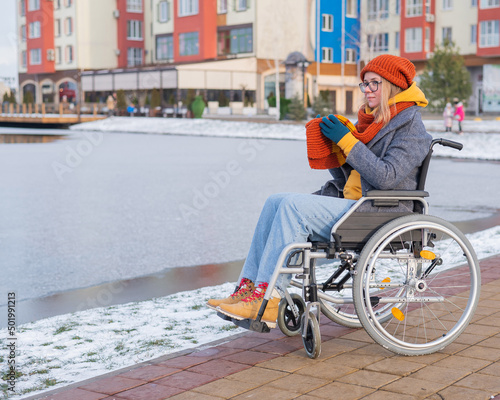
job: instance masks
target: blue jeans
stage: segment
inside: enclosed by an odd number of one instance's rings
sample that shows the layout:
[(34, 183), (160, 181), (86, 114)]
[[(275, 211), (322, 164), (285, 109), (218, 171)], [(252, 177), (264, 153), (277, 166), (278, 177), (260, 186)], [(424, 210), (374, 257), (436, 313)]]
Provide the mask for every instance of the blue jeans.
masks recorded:
[[(276, 266), (280, 253), (286, 245), (296, 242), (317, 241), (331, 241), (330, 232), (332, 227), (339, 219), (356, 201), (340, 198), (308, 194), (281, 193), (270, 196), (266, 201), (258, 221), (247, 258), (240, 276), (251, 280), (257, 284), (264, 282), (269, 283)], [(291, 279), (291, 275), (280, 274), (276, 286), (283, 291), (288, 285)]]

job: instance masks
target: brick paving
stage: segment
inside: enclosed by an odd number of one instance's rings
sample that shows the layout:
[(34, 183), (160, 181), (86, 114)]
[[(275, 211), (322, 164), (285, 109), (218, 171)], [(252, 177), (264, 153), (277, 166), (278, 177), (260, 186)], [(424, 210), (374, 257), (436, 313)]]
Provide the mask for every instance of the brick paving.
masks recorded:
[(430, 355), (413, 357), (398, 356), (375, 344), (363, 330), (342, 327), (321, 316), (322, 351), (319, 359), (309, 359), (305, 353), (300, 336), (286, 337), (277, 328), (266, 334), (247, 332), (213, 343), (211, 347), (204, 346), (157, 359), (34, 397), (29, 399), (60, 400), (159, 400), (169, 398), (174, 400), (249, 399), (254, 398), (316, 400), (321, 399), (338, 400), (407, 400), (418, 399), (441, 400), (473, 400), (500, 399), (500, 255), (480, 262), (482, 274), (481, 298), (477, 310), (469, 327), (456, 341), (441, 351)]

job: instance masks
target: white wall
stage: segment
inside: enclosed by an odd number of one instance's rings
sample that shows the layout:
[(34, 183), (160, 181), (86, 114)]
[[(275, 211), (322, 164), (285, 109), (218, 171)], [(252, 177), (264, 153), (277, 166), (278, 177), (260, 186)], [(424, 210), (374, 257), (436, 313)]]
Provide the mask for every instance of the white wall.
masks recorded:
[(478, 12), (478, 7), (471, 7), (470, 1), (454, 1), (452, 10), (443, 10), (441, 1), (436, 3), (436, 23), (435, 42), (441, 46), (443, 38), (442, 31), (443, 27), (452, 27), (452, 39), (459, 48), (460, 55), (476, 54), (476, 43), (470, 43), (470, 38), (471, 26), (477, 24)]
[(159, 22), (158, 17), (158, 9), (160, 0), (145, 0), (145, 47), (148, 52), (146, 56), (146, 63), (160, 63), (163, 61), (156, 61), (156, 35), (169, 34), (173, 33), (174, 29), (174, 5), (172, 0), (168, 1), (169, 9), (169, 19), (165, 22)]
[[(77, 68), (78, 52), (77, 44), (78, 30), (78, 26), (83, 24), (76, 19), (76, 12), (77, 4), (82, 2), (73, 2), (70, 7), (66, 7), (65, 2), (61, 0), (61, 7), (58, 9), (54, 9), (54, 23), (58, 20), (60, 20), (61, 32), (60, 36), (54, 38), (54, 49), (61, 47), (61, 62), (55, 65), (56, 70), (73, 70)], [(73, 22), (72, 31), (70, 35), (66, 34), (65, 26), (67, 18), (71, 18)], [(68, 63), (66, 56), (67, 46), (73, 46), (73, 61)]]
[[(361, 26), (361, 48), (360, 53), (361, 61), (367, 62), (373, 58), (381, 54), (387, 54), (400, 55), (400, 50), (404, 47), (404, 43), (400, 41), (400, 49), (396, 49), (395, 46), (395, 42), (396, 32), (400, 32), (401, 20), (400, 15), (395, 13), (396, 7), (396, 0), (389, 0), (389, 15), (387, 19), (368, 20), (368, 9), (367, 0), (361, 0), (361, 7), (360, 20), (362, 21)], [(369, 34), (374, 35), (381, 34), (388, 33), (389, 35), (389, 51), (381, 53), (379, 52), (373, 52), (368, 46), (367, 38)]]
[(76, 38), (78, 41), (78, 50), (77, 63), (74, 67), (86, 69), (99, 69), (116, 68), (118, 59), (114, 51), (117, 46), (117, 24), (112, 12), (116, 9), (116, 1), (88, 0), (83, 1), (75, 1), (73, 8), (78, 16), (75, 29), (77, 33)]
[(258, 0), (256, 3), (256, 23), (254, 28), (255, 44), (257, 51), (256, 58), (271, 59), (277, 58), (284, 60), (291, 52), (298, 51), (302, 53), (310, 60), (314, 57), (314, 49), (311, 47), (309, 37), (309, 27), (310, 19), (309, 15), (311, 11), (310, 0)]

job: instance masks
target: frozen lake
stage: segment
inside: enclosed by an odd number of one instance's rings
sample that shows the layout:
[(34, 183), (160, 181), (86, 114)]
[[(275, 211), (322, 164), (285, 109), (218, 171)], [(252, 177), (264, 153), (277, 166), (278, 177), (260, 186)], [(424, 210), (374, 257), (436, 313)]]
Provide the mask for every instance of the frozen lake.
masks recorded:
[[(277, 192), (311, 192), (319, 188), (329, 177), (328, 171), (311, 170), (308, 166), (304, 141), (114, 133), (72, 131), (67, 139), (46, 143), (0, 144), (0, 267), (4, 278), (0, 281), (1, 305), (6, 302), (6, 292), (16, 291), (18, 300), (32, 299), (70, 290), (154, 274), (163, 274), (171, 268), (240, 260), (245, 257), (261, 207), (268, 195)], [(467, 160), (433, 159), (426, 189), (431, 193), (431, 213), (453, 221), (482, 218), (495, 213), (498, 207), (500, 163)], [(16, 128), (0, 128), (0, 133), (15, 132)]]

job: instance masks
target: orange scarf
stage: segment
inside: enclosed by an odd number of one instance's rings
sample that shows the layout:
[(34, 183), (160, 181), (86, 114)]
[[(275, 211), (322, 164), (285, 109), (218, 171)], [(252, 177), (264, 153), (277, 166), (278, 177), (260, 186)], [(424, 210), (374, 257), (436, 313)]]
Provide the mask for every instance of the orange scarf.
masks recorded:
[[(383, 126), (383, 122), (375, 123), (373, 114), (367, 114), (362, 106), (358, 112), (358, 122), (356, 126), (359, 135), (354, 134), (354, 136), (365, 144), (372, 140), (374, 136), (378, 133)], [(410, 107), (416, 104), (415, 102), (398, 102), (395, 106), (390, 106), (390, 119), (405, 109)]]
[[(315, 118), (306, 123), (306, 135), (308, 159), (311, 169), (324, 169), (337, 168), (344, 164), (346, 160), (346, 156), (342, 149), (335, 143), (322, 134), (319, 125), (322, 121), (322, 118)], [(375, 123), (373, 115), (366, 113), (363, 107), (358, 112), (358, 122), (356, 127), (346, 118), (341, 115), (335, 115), (350, 131), (355, 138), (366, 144), (373, 139), (383, 126), (383, 122)], [(401, 111), (411, 106), (415, 105), (415, 102), (401, 102), (396, 104), (396, 107), (390, 107), (391, 114), (391, 119)]]

